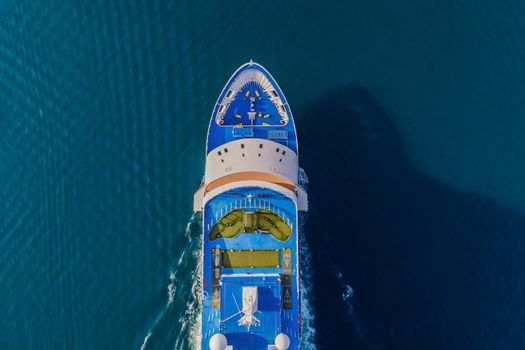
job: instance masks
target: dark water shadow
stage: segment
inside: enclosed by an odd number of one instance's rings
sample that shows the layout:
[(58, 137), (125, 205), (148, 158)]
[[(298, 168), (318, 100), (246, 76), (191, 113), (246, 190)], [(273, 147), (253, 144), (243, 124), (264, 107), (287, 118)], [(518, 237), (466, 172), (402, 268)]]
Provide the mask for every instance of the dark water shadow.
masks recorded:
[[(314, 291), (318, 342), (321, 349), (497, 349), (525, 348), (525, 219), (518, 213), (479, 195), (457, 191), (411, 167), (399, 134), (387, 114), (365, 90), (355, 86), (346, 86), (323, 96), (304, 108), (296, 118), (300, 140), (301, 161), (310, 179), (310, 217), (306, 227), (312, 254)], [(353, 295), (347, 283), (353, 288)]]

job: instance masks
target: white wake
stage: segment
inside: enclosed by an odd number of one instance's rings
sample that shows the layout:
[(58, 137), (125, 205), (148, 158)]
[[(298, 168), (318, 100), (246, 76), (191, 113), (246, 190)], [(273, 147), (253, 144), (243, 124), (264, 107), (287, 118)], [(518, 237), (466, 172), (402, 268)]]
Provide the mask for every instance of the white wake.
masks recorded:
[[(195, 350), (200, 349), (200, 310), (199, 297), (202, 290), (202, 286), (200, 281), (201, 255), (201, 213), (194, 213), (186, 226), (184, 233), (185, 247), (177, 260), (175, 265), (171, 270), (167, 287), (167, 301), (165, 307), (160, 311), (153, 324), (149, 329), (141, 345), (140, 350), (147, 350), (150, 346), (151, 339), (155, 337), (156, 332), (160, 332), (162, 339), (162, 333), (161, 329), (167, 324), (169, 329), (173, 329), (175, 334), (173, 349), (180, 350)], [(171, 318), (178, 313), (176, 309), (180, 307), (179, 301), (185, 301), (186, 303), (184, 310), (178, 319), (172, 320)], [(171, 323), (176, 323), (174, 324), (170, 327)]]
[(301, 301), (301, 308), (300, 312), (301, 316), (301, 350), (316, 350), (316, 344), (315, 313), (311, 302), (313, 290), (312, 281), (312, 272), (313, 274), (311, 259), (311, 255), (304, 230), (301, 230), (301, 241), (300, 252), (301, 256), (300, 277), (301, 291), (300, 295)]

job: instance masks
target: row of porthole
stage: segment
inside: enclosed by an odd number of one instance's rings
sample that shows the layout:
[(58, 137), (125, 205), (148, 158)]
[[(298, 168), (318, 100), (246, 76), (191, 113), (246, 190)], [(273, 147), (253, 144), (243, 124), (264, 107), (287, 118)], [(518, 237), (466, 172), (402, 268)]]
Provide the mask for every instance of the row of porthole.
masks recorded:
[[(225, 148), (223, 149), (224, 153), (228, 153), (228, 148)], [(286, 153), (285, 149), (281, 151), (282, 155), (285, 155)], [(241, 149), (245, 149), (244, 144), (240, 144), (241, 148)], [(219, 157), (220, 156), (222, 155), (222, 151), (219, 150), (218, 153)], [(259, 148), (261, 149), (263, 148), (263, 144), (259, 144)], [(277, 148), (276, 148), (276, 152), (279, 153), (281, 149)], [(245, 157), (245, 155), (246, 154), (242, 153), (242, 157)], [(221, 159), (221, 162), (224, 163), (224, 159)], [(258, 157), (261, 157), (261, 153), (260, 154), (259, 152)], [(278, 160), (280, 161), (278, 162), (282, 162), (282, 158)]]
[[(242, 153), (242, 157), (245, 157), (245, 155), (246, 154)], [(224, 159), (221, 159), (221, 162), (224, 163)], [(281, 159), (280, 157), (279, 162), (282, 162), (282, 158)], [(259, 152), (258, 157), (261, 157), (261, 155)]]
[[(223, 149), (224, 153), (228, 153), (228, 148), (225, 148)], [(219, 150), (218, 153), (219, 157), (220, 156), (222, 155), (222, 151)], [(286, 153), (286, 151), (284, 150), (282, 150), (282, 155), (285, 155)], [(241, 144), (241, 149), (245, 149), (244, 144)], [(276, 148), (276, 152), (279, 153), (280, 151), (280, 149), (278, 148)], [(259, 147), (261, 149), (263, 148), (263, 144), (260, 144)], [(260, 157), (260, 152), (259, 155)], [(244, 154), (243, 155), (244, 157)]]

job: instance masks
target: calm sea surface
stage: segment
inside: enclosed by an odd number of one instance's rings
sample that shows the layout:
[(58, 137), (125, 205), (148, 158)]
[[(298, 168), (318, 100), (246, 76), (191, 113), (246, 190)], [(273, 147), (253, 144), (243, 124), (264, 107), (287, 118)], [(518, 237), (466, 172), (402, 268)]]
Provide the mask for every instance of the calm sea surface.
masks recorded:
[(525, 349), (525, 2), (519, 0), (365, 1), (70, 1), (4, 0), (0, 2), (0, 349), (190, 349), (198, 321), (194, 296), (198, 287), (194, 273), (198, 265), (200, 218), (192, 214), (192, 196), (203, 174), (205, 137), (212, 106), (231, 73), (251, 58), (268, 68), (282, 87), (294, 112), (300, 138), (301, 162), (310, 178), (311, 211), (304, 231), (312, 259), (302, 268), (311, 278), (308, 317), (315, 320), (315, 344), (305, 344), (307, 349)]

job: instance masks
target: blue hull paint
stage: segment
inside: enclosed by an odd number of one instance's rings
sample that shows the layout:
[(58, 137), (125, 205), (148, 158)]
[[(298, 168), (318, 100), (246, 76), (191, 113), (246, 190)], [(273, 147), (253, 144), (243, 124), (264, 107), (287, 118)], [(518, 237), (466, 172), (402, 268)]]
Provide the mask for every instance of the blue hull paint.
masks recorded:
[[(276, 336), (281, 333), (286, 334), (290, 341), (289, 350), (300, 349), (300, 310), (298, 209), (297, 202), (280, 191), (264, 186), (245, 186), (239, 185), (214, 195), (203, 207), (203, 225), (202, 276), (203, 286), (202, 309), (202, 349), (209, 349), (209, 343), (212, 336), (219, 333), (225, 336), (229, 345), (235, 350), (268, 349), (274, 345)], [(294, 122), (285, 97), (270, 74), (261, 65), (250, 63), (239, 68), (226, 85), (219, 98), (212, 115), (208, 132), (207, 153), (232, 141), (245, 138), (268, 139), (279, 143), (297, 154), (297, 142)], [(281, 241), (266, 232), (242, 232), (233, 238), (219, 238), (210, 240), (210, 231), (225, 215), (236, 209), (252, 212), (262, 209), (275, 213), (291, 227), (291, 234), (285, 242)], [(215, 252), (223, 252), (229, 250), (279, 250), (279, 267), (240, 267), (232, 268), (223, 266)], [(273, 103), (271, 94), (265, 93), (262, 87), (252, 82), (242, 86), (236, 96), (219, 118), (221, 102), (238, 76), (248, 69), (254, 69), (264, 74), (283, 103), (281, 107), (289, 118), (284, 122), (277, 106)], [(242, 289), (247, 286), (258, 288), (258, 311), (254, 314), (260, 323), (250, 327), (239, 324), (242, 302)], [(255, 111), (255, 118), (247, 118), (250, 111)], [(291, 259), (285, 263), (284, 250)]]
[[(250, 135), (248, 137), (263, 139), (272, 139), (288, 147), (297, 153), (297, 144), (294, 121), (291, 117), (287, 124), (283, 126), (279, 125), (272, 125), (264, 127), (258, 126), (253, 127), (243, 122), (244, 135)], [(218, 102), (214, 108), (208, 131), (207, 153), (224, 144), (239, 138), (235, 129), (240, 129), (234, 125), (220, 125), (215, 122), (220, 107)], [(231, 85), (240, 74), (249, 69), (254, 69), (262, 72), (276, 88), (275, 90), (282, 101), (287, 102), (284, 95), (273, 78), (266, 69), (257, 64), (246, 64), (239, 69), (230, 79), (221, 93), (218, 101), (222, 100), (228, 92)], [(241, 92), (241, 99), (232, 105), (226, 117), (235, 118), (234, 114), (241, 114), (243, 118), (246, 117), (242, 113), (246, 111), (245, 102), (242, 98), (245, 97), (243, 93), (245, 90)], [(269, 114), (275, 119), (275, 107), (269, 103), (264, 102), (266, 106), (261, 106), (262, 115)], [(278, 137), (272, 137), (272, 133), (276, 130), (286, 133), (286, 141)], [(291, 110), (286, 102), (284, 107), (289, 115), (292, 115)], [(243, 119), (237, 121), (233, 120), (238, 123)]]

